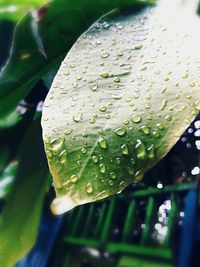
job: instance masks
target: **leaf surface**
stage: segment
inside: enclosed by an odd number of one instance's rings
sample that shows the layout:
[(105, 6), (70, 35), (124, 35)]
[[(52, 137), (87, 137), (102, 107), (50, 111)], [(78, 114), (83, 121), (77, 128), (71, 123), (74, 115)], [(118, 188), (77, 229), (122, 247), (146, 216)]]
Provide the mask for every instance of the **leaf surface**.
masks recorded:
[(56, 0), (39, 9), (30, 12), (20, 20), (15, 29), (11, 53), (8, 61), (6, 65), (0, 72), (0, 117), (2, 121), (10, 112), (14, 111), (20, 100), (24, 98), (40, 78), (52, 68), (56, 67), (60, 63), (66, 53), (71, 47), (77, 39), (94, 21), (107, 12), (119, 7), (124, 7), (128, 5), (133, 5), (137, 2), (142, 2), (137, 0), (119, 0), (115, 1), (109, 0), (100, 0), (96, 1), (92, 0)]
[(51, 172), (53, 176), (57, 197), (52, 204), (52, 210), (57, 214), (62, 213), (78, 205), (100, 199), (119, 192), (131, 183), (140, 181), (145, 173), (161, 159), (171, 148), (198, 113), (199, 107), (199, 76), (200, 72), (199, 55), (200, 38), (197, 33), (200, 26), (199, 18), (189, 9), (173, 0), (162, 0), (154, 7), (149, 7), (135, 11), (127, 11), (104, 17), (97, 22), (85, 33), (79, 39), (65, 58), (53, 83), (44, 106), (42, 121), (44, 142)]
[(10, 267), (30, 250), (34, 244), (36, 239), (44, 197), (47, 187), (48, 177), (48, 171), (42, 141), (39, 121), (35, 122), (27, 132), (20, 151), (19, 162), (15, 179), (12, 189), (7, 200), (0, 219), (0, 266), (6, 267)]

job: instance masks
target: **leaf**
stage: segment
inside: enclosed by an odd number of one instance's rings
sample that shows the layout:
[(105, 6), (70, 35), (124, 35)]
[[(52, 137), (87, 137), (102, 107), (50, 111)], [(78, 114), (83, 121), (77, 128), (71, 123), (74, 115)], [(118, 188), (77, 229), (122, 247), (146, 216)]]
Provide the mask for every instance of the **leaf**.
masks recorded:
[(0, 115), (1, 119), (6, 116), (15, 109), (20, 100), (24, 98), (40, 78), (53, 67), (60, 63), (64, 56), (83, 31), (85, 31), (94, 21), (105, 13), (110, 11), (118, 7), (122, 7), (135, 4), (139, 0), (119, 0), (115, 1), (109, 0), (98, 1), (90, 0), (78, 0), (74, 1), (68, 0), (56, 0), (51, 3), (43, 7), (37, 11), (30, 12), (20, 20), (16, 27), (13, 40), (13, 44), (10, 57), (6, 65), (2, 70), (0, 74)]
[(13, 161), (8, 165), (0, 176), (0, 199), (3, 198), (5, 198), (10, 192), (11, 187), (13, 183), (15, 175), (16, 175), (17, 165), (17, 161)]
[(48, 2), (45, 0), (28, 0), (30, 1), (24, 0), (1, 0), (0, 7), (0, 20), (9, 20), (16, 21), (22, 17), (27, 11), (40, 6)]
[(20, 151), (19, 163), (15, 180), (10, 194), (7, 201), (0, 219), (0, 266), (7, 267), (13, 266), (15, 262), (27, 253), (31, 249), (34, 244), (36, 239), (44, 196), (47, 186), (48, 178), (47, 180), (48, 173), (40, 132), (39, 120), (27, 131), (27, 132)]
[(57, 214), (62, 213), (78, 205), (97, 200), (120, 192), (131, 183), (140, 181), (145, 173), (159, 161), (172, 147), (197, 114), (200, 107), (199, 96), (199, 54), (200, 38), (197, 33), (200, 26), (199, 18), (189, 9), (173, 0), (162, 0), (154, 7), (149, 7), (135, 11), (128, 11), (104, 17), (97, 22), (85, 33), (78, 40), (66, 57), (60, 68), (45, 102), (42, 117), (43, 136), (50, 169), (53, 176), (57, 197), (52, 204), (52, 211)]

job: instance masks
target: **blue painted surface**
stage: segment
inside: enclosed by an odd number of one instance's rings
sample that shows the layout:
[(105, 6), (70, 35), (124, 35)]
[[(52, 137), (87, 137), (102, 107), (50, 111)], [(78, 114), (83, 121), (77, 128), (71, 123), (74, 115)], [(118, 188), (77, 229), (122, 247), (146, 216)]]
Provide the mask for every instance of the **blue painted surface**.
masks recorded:
[(47, 267), (48, 262), (50, 258), (52, 251), (54, 245), (63, 221), (64, 216), (58, 216), (54, 217), (49, 215), (44, 215), (46, 216), (43, 216), (36, 244), (30, 253), (14, 266), (17, 267)]
[(185, 215), (183, 223), (182, 233), (180, 243), (179, 256), (178, 260), (177, 267), (191, 267), (191, 259), (192, 251), (194, 243), (196, 226), (196, 216), (198, 201), (198, 191), (196, 190), (192, 190), (187, 193), (187, 195), (185, 199), (185, 206), (184, 213)]

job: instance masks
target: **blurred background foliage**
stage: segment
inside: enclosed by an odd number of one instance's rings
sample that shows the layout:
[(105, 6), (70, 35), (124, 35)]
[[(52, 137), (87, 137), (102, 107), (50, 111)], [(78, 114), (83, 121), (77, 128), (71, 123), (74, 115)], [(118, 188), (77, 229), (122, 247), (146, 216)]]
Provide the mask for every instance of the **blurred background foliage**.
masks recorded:
[[(1, 70), (0, 77), (0, 207), (1, 214), (0, 221), (0, 265), (4, 267), (10, 266), (29, 251), (34, 244), (36, 239), (41, 213), (49, 215), (49, 204), (54, 195), (51, 178), (49, 174), (43, 149), (41, 133), (39, 122), (43, 103), (52, 81), (62, 60), (79, 35), (93, 22), (101, 15), (119, 6), (120, 1), (103, 1), (109, 4), (101, 6), (100, 1), (86, 0), (71, 1), (67, 0), (55, 0), (50, 4), (43, 0), (27, 1), (16, 1), (0, 0), (0, 66)], [(130, 186), (125, 190), (124, 195), (136, 190), (143, 189), (147, 187), (161, 189), (169, 185), (194, 182), (199, 174), (200, 126), (200, 119), (198, 115), (196, 119), (190, 126), (167, 156), (145, 176), (143, 184)], [(123, 5), (130, 4), (131, 0), (126, 0)], [(44, 4), (48, 4), (38, 10), (33, 11)], [(129, 266), (128, 263), (122, 263), (121, 266)], [(29, 11), (26, 16), (22, 17), (26, 11)], [(92, 7), (88, 13), (88, 6)], [(80, 12), (79, 5), (83, 7)], [(68, 9), (69, 5), (73, 9)], [(7, 66), (6, 63), (10, 56)], [(85, 264), (84, 266), (93, 266)]]

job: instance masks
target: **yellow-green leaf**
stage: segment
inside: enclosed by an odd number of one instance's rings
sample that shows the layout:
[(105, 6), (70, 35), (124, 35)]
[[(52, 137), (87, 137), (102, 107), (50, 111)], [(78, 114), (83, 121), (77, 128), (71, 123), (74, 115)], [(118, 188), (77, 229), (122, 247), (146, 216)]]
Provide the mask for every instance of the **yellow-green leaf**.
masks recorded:
[(198, 33), (200, 26), (200, 21), (194, 10), (176, 0), (160, 0), (156, 6), (135, 10), (129, 10), (104, 17), (97, 22), (85, 33), (78, 40), (67, 55), (58, 72), (44, 105), (42, 121), (44, 142), (50, 168), (54, 181), (57, 197), (52, 204), (52, 210), (57, 214), (62, 213), (78, 205), (97, 200), (122, 191), (130, 183), (140, 181), (145, 173), (161, 159), (171, 148), (198, 113), (200, 106), (199, 88), (200, 62), (200, 37)]

